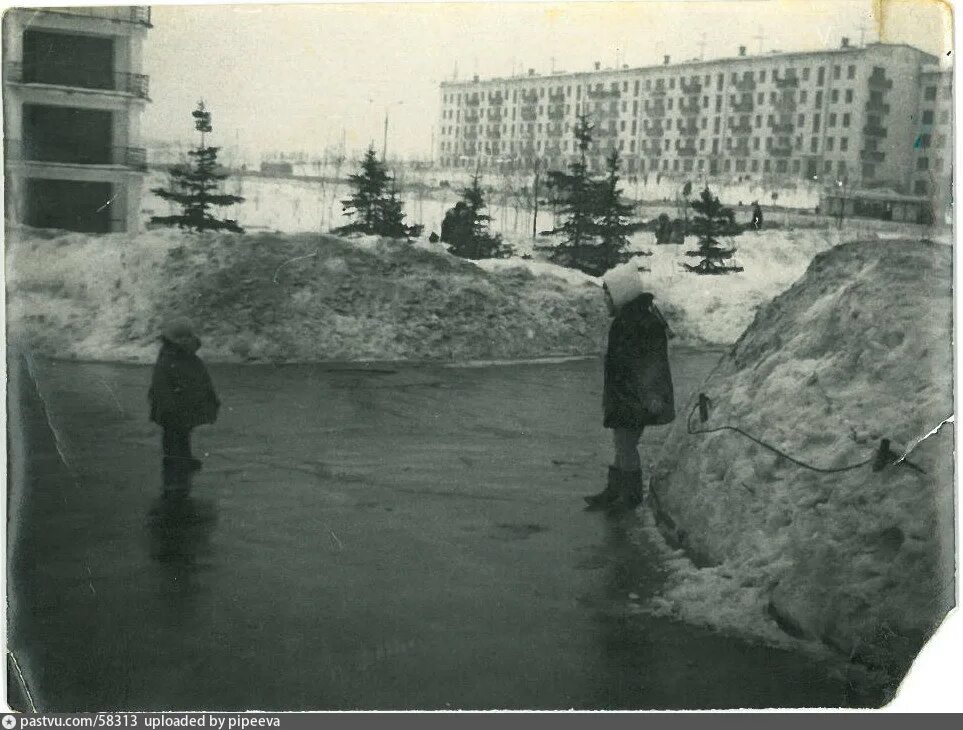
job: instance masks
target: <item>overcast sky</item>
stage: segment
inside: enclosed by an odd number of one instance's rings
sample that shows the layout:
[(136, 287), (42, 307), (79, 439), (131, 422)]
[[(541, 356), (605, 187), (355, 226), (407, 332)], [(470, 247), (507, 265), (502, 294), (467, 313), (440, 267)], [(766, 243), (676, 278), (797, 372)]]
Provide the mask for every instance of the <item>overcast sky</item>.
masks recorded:
[[(705, 57), (733, 55), (740, 44), (753, 53), (762, 49), (798, 50), (838, 46), (841, 36), (908, 43), (933, 53), (945, 54), (949, 19), (943, 6), (932, 0), (734, 0), (643, 2), (353, 4), (176, 6), (153, 5), (154, 28), (148, 33), (144, 56), (145, 73), (150, 74), (152, 103), (143, 117), (143, 133), (148, 140), (192, 140), (190, 111), (202, 96), (214, 114), (214, 143), (230, 146), (237, 139), (247, 149), (319, 151), (338, 141), (344, 128), (350, 150), (374, 140), (380, 145), (385, 109), (390, 109), (389, 152), (427, 156), (438, 111), (438, 83), (458, 70), (458, 77), (509, 75), (513, 67), (548, 72), (552, 67), (569, 71), (589, 69), (595, 59), (611, 67), (618, 61), (634, 66), (660, 62), (664, 53), (681, 60), (699, 56), (704, 42)], [(878, 6), (886, 8), (883, 19), (873, 13)]]

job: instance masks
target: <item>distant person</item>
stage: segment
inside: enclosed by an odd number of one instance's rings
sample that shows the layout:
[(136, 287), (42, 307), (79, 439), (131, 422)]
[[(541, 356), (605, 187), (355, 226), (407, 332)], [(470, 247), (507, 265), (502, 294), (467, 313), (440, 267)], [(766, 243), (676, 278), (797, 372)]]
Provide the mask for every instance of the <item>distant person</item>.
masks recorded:
[(753, 229), (757, 231), (761, 230), (763, 223), (763, 215), (761, 207), (757, 201), (754, 201), (752, 205), (752, 214), (751, 225)]
[(667, 352), (667, 341), (671, 333), (663, 316), (653, 303), (654, 295), (644, 290), (643, 282), (636, 266), (627, 263), (610, 271), (603, 278), (603, 291), (613, 321), (610, 327), (604, 363), (603, 426), (613, 430), (615, 456), (613, 465), (609, 467), (607, 486), (602, 492), (585, 498), (589, 510), (606, 510), (613, 513), (632, 510), (641, 504), (643, 497), (643, 480), (638, 446), (644, 427), (669, 424), (674, 418), (674, 393)]
[(201, 468), (201, 461), (193, 457), (190, 441), (192, 429), (203, 424), (213, 424), (216, 420), (220, 404), (205, 365), (196, 354), (201, 342), (186, 319), (175, 319), (163, 328), (160, 338), (161, 346), (154, 369), (148, 396), (150, 407), (150, 420), (162, 427), (162, 474), (164, 494), (168, 496), (184, 496), (189, 492), (191, 474)]

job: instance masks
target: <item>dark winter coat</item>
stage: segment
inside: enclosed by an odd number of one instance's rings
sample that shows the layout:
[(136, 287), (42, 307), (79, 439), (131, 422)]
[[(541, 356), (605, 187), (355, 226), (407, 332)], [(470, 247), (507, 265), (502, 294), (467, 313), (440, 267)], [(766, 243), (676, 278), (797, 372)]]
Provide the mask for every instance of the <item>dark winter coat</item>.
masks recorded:
[(610, 328), (604, 367), (603, 409), (605, 428), (638, 430), (647, 425), (662, 425), (670, 423), (675, 417), (673, 387), (667, 354), (667, 329), (664, 321), (652, 304), (652, 294), (643, 294), (620, 308)]
[(162, 345), (154, 369), (149, 394), (150, 420), (166, 428), (190, 428), (215, 422), (220, 404), (205, 365), (195, 353), (201, 343), (195, 339), (191, 345), (179, 345), (162, 338)]

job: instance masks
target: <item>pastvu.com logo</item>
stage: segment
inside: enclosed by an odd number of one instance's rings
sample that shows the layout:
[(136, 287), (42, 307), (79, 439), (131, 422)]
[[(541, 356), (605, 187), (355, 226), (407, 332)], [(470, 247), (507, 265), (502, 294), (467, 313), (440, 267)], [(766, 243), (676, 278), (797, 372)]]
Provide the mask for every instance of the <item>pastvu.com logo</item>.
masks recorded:
[(12, 730), (16, 726), (17, 722), (15, 717), (11, 715), (4, 715), (2, 722), (2, 726), (7, 730)]

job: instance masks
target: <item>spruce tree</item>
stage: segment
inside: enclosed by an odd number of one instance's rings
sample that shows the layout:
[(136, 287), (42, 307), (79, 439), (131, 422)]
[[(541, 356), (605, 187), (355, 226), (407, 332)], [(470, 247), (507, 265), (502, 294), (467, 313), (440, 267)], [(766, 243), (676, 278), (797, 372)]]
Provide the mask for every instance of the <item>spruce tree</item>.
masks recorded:
[(342, 201), (343, 212), (354, 220), (350, 223), (334, 229), (334, 233), (359, 233), (383, 236), (393, 238), (407, 238), (420, 235), (423, 225), (405, 225), (403, 206), (393, 179), (388, 173), (383, 162), (378, 159), (372, 144), (366, 152), (361, 162), (360, 173), (349, 176), (349, 180), (355, 191), (349, 198)]
[(446, 217), (451, 216), (451, 223), (449, 227), (449, 251), (454, 255), (469, 259), (504, 258), (511, 255), (512, 248), (503, 242), (500, 235), (491, 233), (489, 226), (492, 217), (484, 213), (486, 206), (478, 175), (474, 175), (470, 187), (463, 189), (461, 204), (450, 210)]
[[(628, 236), (639, 229), (640, 225), (629, 221), (635, 206), (622, 202), (621, 197), (619, 170), (620, 162), (618, 152), (614, 148), (606, 160), (607, 176), (597, 184), (597, 215), (596, 230), (599, 242), (594, 249), (594, 260), (591, 268), (600, 275), (619, 264), (626, 262), (632, 255), (628, 252), (629, 241)], [(639, 255), (652, 255), (650, 251)]]
[(383, 163), (378, 159), (372, 144), (367, 150), (361, 162), (361, 172), (349, 176), (349, 181), (355, 191), (348, 199), (342, 201), (343, 212), (354, 220), (350, 223), (335, 229), (336, 233), (352, 233), (379, 234), (378, 225), (383, 205), (387, 192), (389, 177)]
[(423, 229), (423, 225), (408, 225), (404, 222), (405, 216), (403, 209), (403, 204), (398, 194), (397, 189), (393, 187), (379, 200), (376, 207), (374, 233), (381, 236), (392, 238), (404, 238), (417, 237)]
[(219, 192), (220, 183), (229, 176), (222, 172), (217, 160), (219, 148), (206, 146), (206, 135), (212, 132), (211, 114), (202, 100), (192, 113), (195, 128), (200, 134), (200, 143), (197, 148), (189, 150), (188, 154), (192, 159), (188, 164), (175, 166), (170, 171), (170, 188), (153, 188), (151, 192), (182, 207), (180, 215), (152, 216), (150, 223), (177, 227), (198, 232), (209, 230), (243, 233), (241, 226), (233, 219), (217, 219), (210, 212), (211, 207), (224, 207), (243, 202), (244, 198)]
[(555, 195), (560, 213), (564, 218), (564, 223), (548, 233), (563, 235), (563, 241), (559, 244), (548, 248), (550, 261), (563, 266), (585, 270), (584, 265), (588, 263), (588, 268), (595, 268), (588, 262), (583, 263), (588, 249), (594, 241), (597, 190), (588, 173), (586, 154), (592, 143), (592, 125), (585, 114), (578, 116), (573, 132), (578, 155), (569, 165), (569, 172), (549, 171), (548, 187)]
[(692, 221), (692, 230), (699, 238), (699, 246), (698, 250), (686, 251), (687, 255), (703, 259), (696, 265), (682, 264), (688, 271), (699, 274), (723, 274), (743, 271), (742, 267), (729, 265), (725, 263), (737, 252), (734, 248), (724, 249), (717, 237), (724, 235), (732, 236), (742, 232), (732, 224), (734, 215), (732, 210), (724, 207), (707, 187), (702, 192), (699, 200), (691, 202), (691, 206), (696, 213)]

